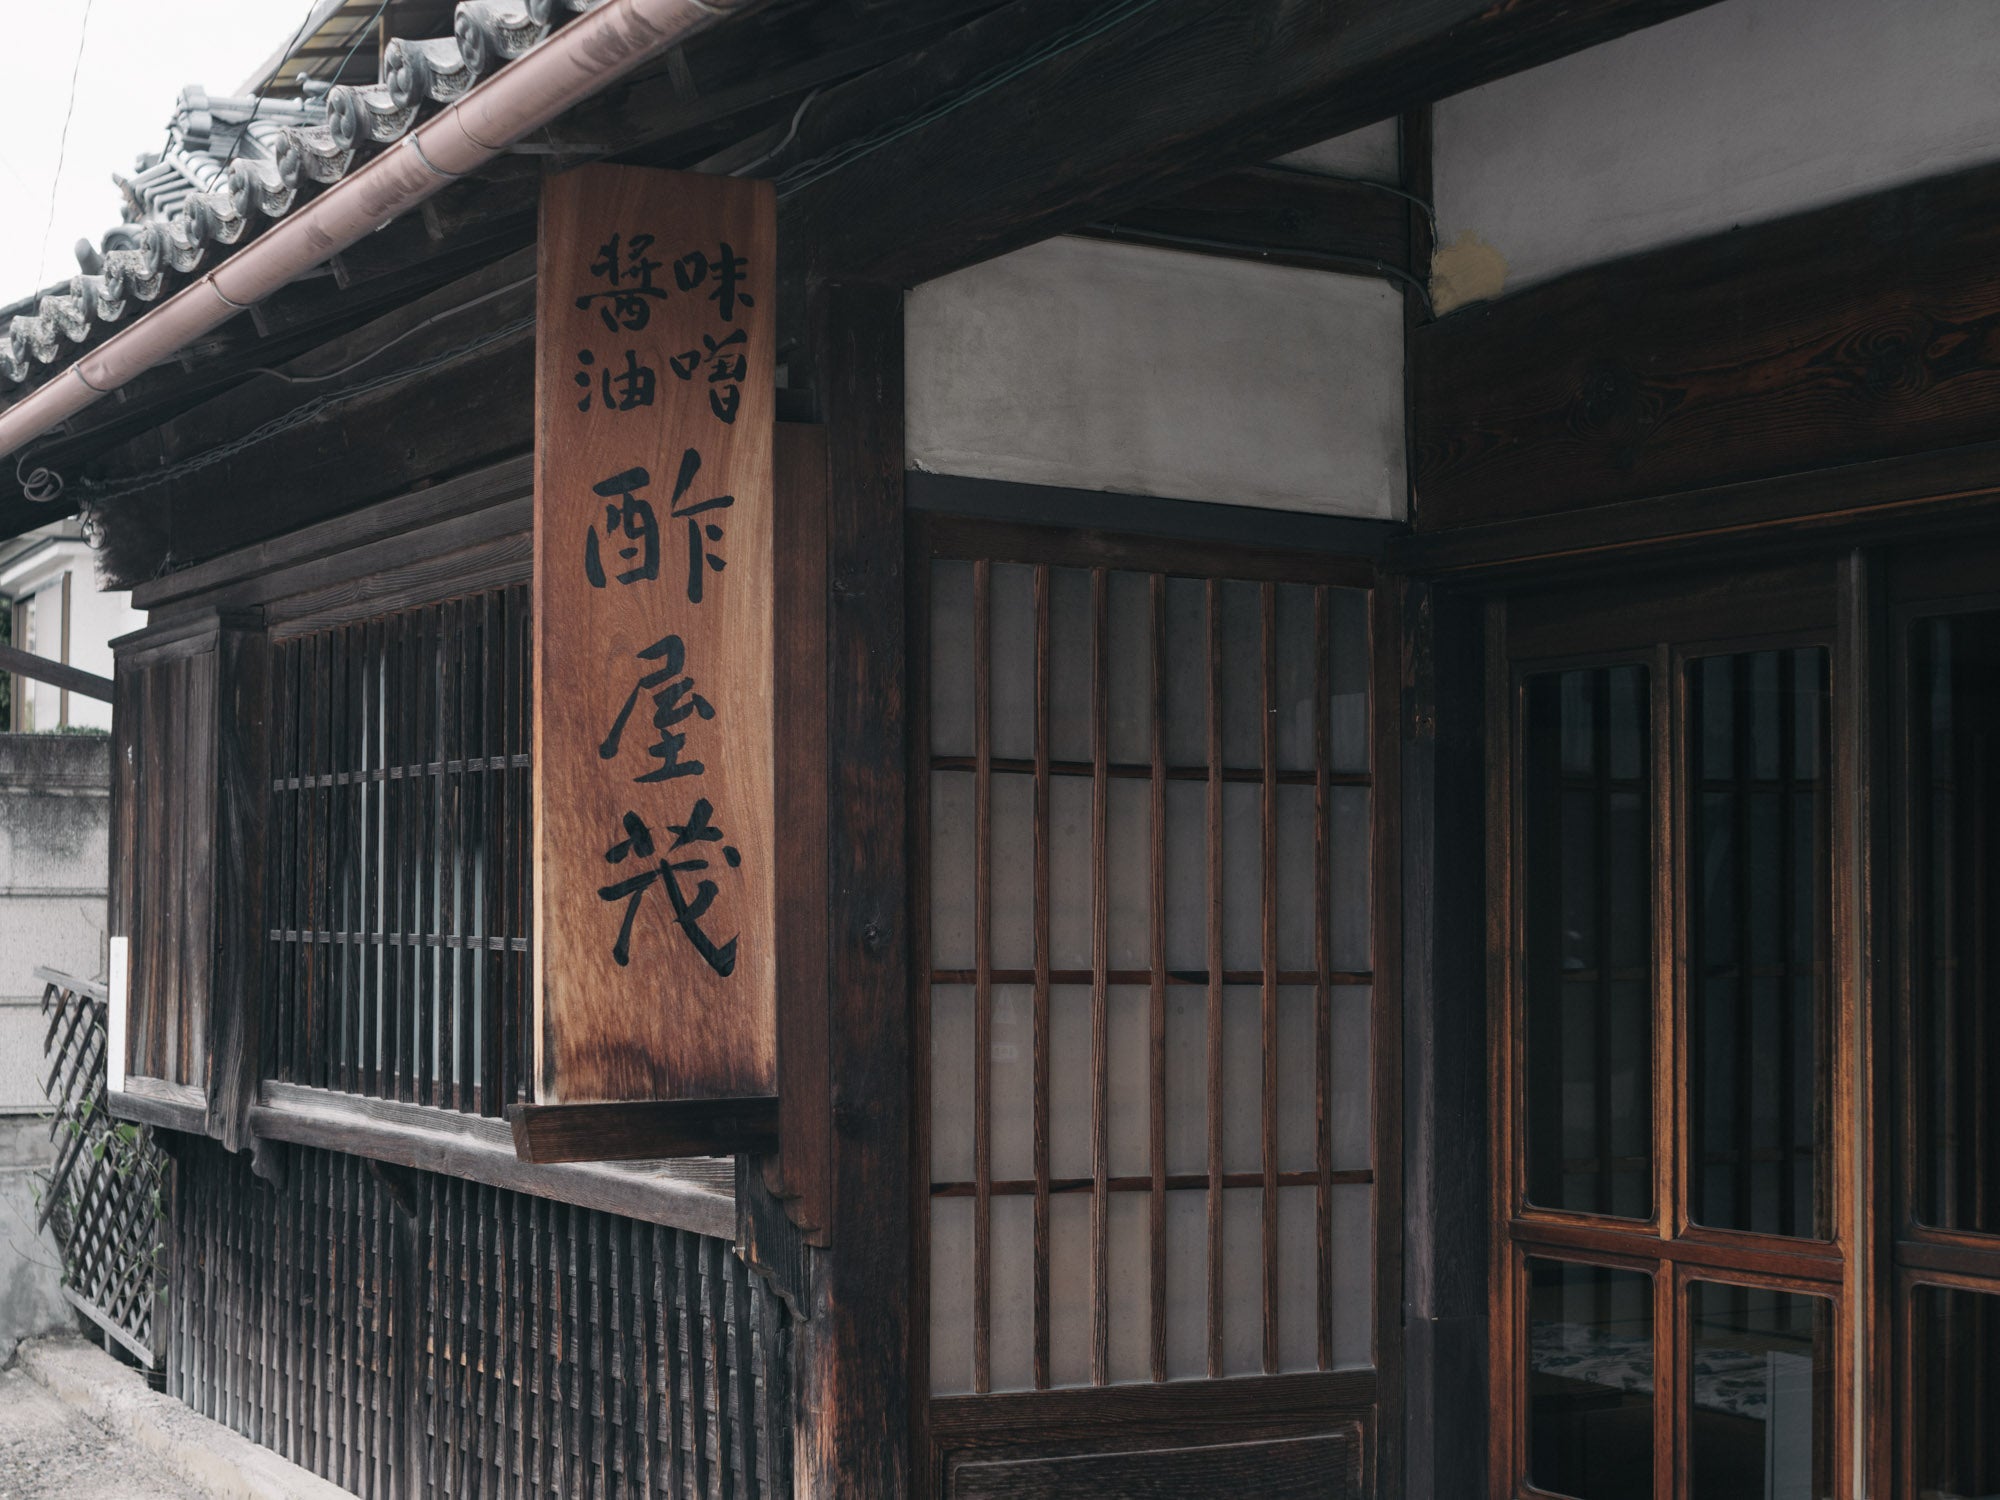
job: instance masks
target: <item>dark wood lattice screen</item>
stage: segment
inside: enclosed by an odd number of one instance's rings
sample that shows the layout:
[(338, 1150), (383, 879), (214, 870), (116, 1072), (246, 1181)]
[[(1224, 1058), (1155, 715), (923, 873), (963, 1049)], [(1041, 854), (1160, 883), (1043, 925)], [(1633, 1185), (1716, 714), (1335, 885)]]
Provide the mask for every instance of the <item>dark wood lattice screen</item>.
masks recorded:
[(272, 657), (269, 930), (265, 1029), (267, 1074), (282, 1081), (491, 1115), (523, 1095), (532, 1047), (526, 1031), (531, 838), (529, 593), (522, 584), (276, 642)]
[(43, 1180), (36, 1229), (49, 1228), (61, 1255), (64, 1292), (73, 1305), (148, 1366), (157, 1363), (154, 1339), (165, 1157), (152, 1142), (150, 1129), (114, 1120), (106, 1110), (107, 1060), (106, 994), (100, 986), (40, 968), (35, 973), (44, 982), (43, 1011), (46, 1017), (44, 1091), (52, 1106), (51, 1133), (57, 1143), (56, 1159)]
[(169, 1391), (199, 1411), (363, 1497), (518, 1497), (753, 1499), (790, 1495), (790, 1330), (784, 1310), (723, 1241), (435, 1175), (376, 1168), (358, 1158), (306, 1149), (294, 1150), (282, 1189), (255, 1180), (245, 1159), (201, 1141), (182, 1160), (173, 1222), (172, 1327), (166, 1351)]

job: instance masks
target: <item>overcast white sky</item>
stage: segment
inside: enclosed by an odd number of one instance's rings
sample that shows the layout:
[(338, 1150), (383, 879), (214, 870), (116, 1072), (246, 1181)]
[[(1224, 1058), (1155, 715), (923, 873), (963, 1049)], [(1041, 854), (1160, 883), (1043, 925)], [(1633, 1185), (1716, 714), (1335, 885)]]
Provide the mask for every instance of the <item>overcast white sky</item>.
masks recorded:
[[(72, 246), (80, 236), (95, 240), (119, 219), (119, 196), (109, 174), (130, 171), (138, 153), (159, 149), (180, 87), (196, 82), (213, 94), (230, 94), (286, 40), (307, 16), (310, 0), (91, 0), (85, 29), (86, 0), (0, 0), (0, 198), (9, 208), (0, 218), (0, 307), (76, 272)], [(83, 43), (67, 146), (57, 181), (58, 146), (80, 35)], [(55, 189), (53, 228), (42, 251), (52, 185)]]

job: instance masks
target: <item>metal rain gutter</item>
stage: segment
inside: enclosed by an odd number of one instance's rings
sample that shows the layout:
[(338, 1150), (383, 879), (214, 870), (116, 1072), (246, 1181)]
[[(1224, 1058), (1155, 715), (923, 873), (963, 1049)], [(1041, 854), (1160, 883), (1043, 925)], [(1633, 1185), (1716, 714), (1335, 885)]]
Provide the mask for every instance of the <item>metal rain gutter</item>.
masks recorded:
[(507, 147), (648, 61), (727, 17), (753, 8), (760, 0), (609, 0), (560, 29), (292, 214), (275, 221), (242, 249), (0, 413), (0, 458), (4, 458), (298, 278), (499, 155)]

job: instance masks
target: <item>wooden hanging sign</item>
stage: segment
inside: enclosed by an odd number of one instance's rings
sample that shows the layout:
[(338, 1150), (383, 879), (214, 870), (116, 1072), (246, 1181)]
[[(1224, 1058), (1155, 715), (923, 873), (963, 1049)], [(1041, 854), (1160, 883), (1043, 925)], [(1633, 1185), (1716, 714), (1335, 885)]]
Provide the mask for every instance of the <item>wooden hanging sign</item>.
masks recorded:
[(534, 529), (535, 1033), (537, 1104), (768, 1099), (777, 1092), (773, 498), (775, 206), (769, 183), (631, 167), (588, 166), (552, 177), (543, 185), (538, 271)]

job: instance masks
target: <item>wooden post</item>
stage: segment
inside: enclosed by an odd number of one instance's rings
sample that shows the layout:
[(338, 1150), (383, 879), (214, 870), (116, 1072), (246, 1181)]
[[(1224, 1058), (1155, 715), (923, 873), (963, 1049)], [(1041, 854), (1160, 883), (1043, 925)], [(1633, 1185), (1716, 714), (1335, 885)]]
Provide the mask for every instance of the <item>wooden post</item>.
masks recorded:
[(797, 1494), (900, 1500), (909, 1493), (911, 1392), (908, 1359), (911, 1252), (906, 736), (901, 293), (894, 287), (823, 287), (814, 300), (812, 354), (828, 436), (827, 601), (829, 835), (828, 1066), (831, 1083), (831, 1253), (817, 1253), (809, 1316), (798, 1328)]

